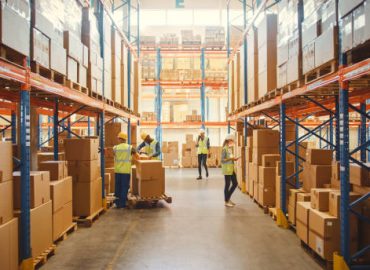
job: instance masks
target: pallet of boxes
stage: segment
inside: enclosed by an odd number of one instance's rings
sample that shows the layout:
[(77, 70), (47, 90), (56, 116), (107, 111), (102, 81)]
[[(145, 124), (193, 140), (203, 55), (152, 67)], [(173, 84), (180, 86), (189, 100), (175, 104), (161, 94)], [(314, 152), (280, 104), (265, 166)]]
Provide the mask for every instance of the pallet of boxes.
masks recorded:
[(73, 187), (73, 211), (74, 221), (82, 225), (91, 226), (93, 221), (98, 218), (103, 211), (102, 190), (102, 182), (98, 150), (99, 146), (99, 137), (86, 137), (80, 139), (76, 138), (66, 139), (64, 140), (65, 154), (68, 166), (68, 174), (72, 177)]
[(163, 165), (166, 167), (174, 168), (178, 168), (179, 164), (179, 147), (178, 142), (163, 142), (162, 145), (163, 161)]

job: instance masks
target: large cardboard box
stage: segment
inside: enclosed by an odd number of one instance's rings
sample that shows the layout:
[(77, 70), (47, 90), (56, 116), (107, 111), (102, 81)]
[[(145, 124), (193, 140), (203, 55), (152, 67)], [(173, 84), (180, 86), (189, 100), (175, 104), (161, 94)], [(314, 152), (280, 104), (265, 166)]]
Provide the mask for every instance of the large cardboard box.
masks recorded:
[(7, 182), (0, 183), (0, 196), (1, 200), (0, 207), (0, 224), (2, 224), (6, 223), (12, 219), (13, 217), (13, 182), (11, 181), (5, 181)]
[(293, 206), (295, 209), (296, 204), (298, 200), (298, 195), (299, 193), (303, 193), (304, 191), (301, 189), (290, 189), (289, 192), (289, 205)]
[(101, 168), (98, 160), (89, 160), (87, 161), (68, 161), (68, 171), (70, 176), (72, 176), (73, 180), (73, 181), (82, 182), (88, 182), (95, 181), (101, 174)]
[(19, 270), (18, 252), (19, 254), (18, 243), (18, 236), (19, 232), (18, 227), (18, 218), (13, 218), (8, 222), (4, 224), (0, 225), (0, 269), (9, 270)]
[(258, 191), (258, 202), (264, 206), (271, 206), (269, 207), (275, 206), (275, 188), (273, 187), (264, 186), (261, 184), (259, 184)]
[(72, 224), (73, 217), (72, 215), (73, 211), (72, 206), (72, 201), (69, 202), (65, 204), (55, 212), (53, 212), (53, 241), (56, 241)]
[(253, 181), (253, 198), (257, 201), (259, 202), (259, 186), (258, 182)]
[(136, 166), (132, 166), (131, 177), (131, 183), (130, 188), (131, 186), (131, 191), (132, 195), (138, 195), (139, 191), (139, 185), (138, 180), (136, 174)]
[(100, 177), (96, 180), (91, 182), (73, 182), (73, 216), (88, 216), (98, 211), (102, 206), (102, 181)]
[(316, 209), (323, 212), (328, 212), (329, 210), (329, 194), (331, 190), (332, 189), (320, 188), (312, 188), (311, 191), (311, 207), (314, 209)]
[(331, 166), (327, 165), (312, 165), (305, 163), (304, 162), (303, 177), (303, 186), (304, 190), (308, 192), (313, 188), (324, 188), (325, 184), (330, 184), (331, 180)]
[(309, 229), (308, 231), (309, 223), (309, 213), (311, 209), (310, 202), (297, 202), (296, 215), (296, 233), (297, 235), (304, 243), (309, 244)]
[[(286, 171), (285, 169), (286, 177), (287, 177), (291, 176), (294, 172), (294, 163), (292, 162), (286, 161)], [(276, 174), (279, 176), (281, 176), (281, 162), (279, 161), (276, 162), (277, 165), (275, 171), (276, 169)]]
[[(275, 184), (276, 198), (275, 202), (276, 208), (280, 209), (282, 208), (281, 195), (281, 176), (276, 175), (276, 180)], [(289, 193), (290, 185), (286, 184), (285, 192), (286, 194), (286, 203), (285, 201), (286, 208), (288, 207), (289, 195), (288, 197)]]
[(123, 123), (115, 122), (112, 122), (105, 124), (105, 146), (107, 147), (111, 147), (119, 144), (120, 143), (118, 139), (118, 134), (124, 130), (125, 130), (125, 127)]
[(346, 15), (350, 12), (360, 4), (365, 1), (363, 0), (350, 0), (352, 1), (344, 0), (340, 0), (338, 4), (338, 11), (340, 16), (342, 17)]
[(50, 182), (50, 192), (53, 205), (53, 213), (57, 211), (61, 208), (67, 203), (72, 201), (72, 177), (69, 176), (61, 180), (55, 181)]
[(333, 150), (319, 149), (308, 148), (306, 152), (306, 162), (312, 165), (331, 165), (333, 157)]
[(164, 178), (161, 178), (157, 177), (159, 178), (150, 178), (146, 179), (144, 178), (140, 178), (138, 182), (139, 196), (142, 198), (158, 197), (164, 194), (165, 192), (165, 182)]
[(2, 178), (0, 178), (0, 182), (8, 181), (13, 179), (12, 173), (13, 171), (13, 158), (12, 143), (10, 142), (0, 142), (0, 151), (1, 155), (0, 160), (0, 170), (2, 173)]
[[(35, 208), (50, 201), (50, 173), (47, 171), (30, 171), (30, 208)], [(14, 179), (14, 187), (13, 191), (14, 197), (14, 209), (21, 209), (21, 173), (18, 171), (13, 173)]]
[(105, 168), (105, 173), (109, 173), (110, 175), (110, 185), (109, 189), (111, 193), (114, 193), (115, 191), (115, 173), (114, 168)]
[(252, 162), (257, 165), (262, 165), (262, 159), (263, 155), (268, 154), (278, 154), (279, 152), (279, 150), (278, 145), (275, 145), (275, 147), (254, 147), (253, 149), (252, 158)]
[[(329, 194), (329, 214), (335, 217), (339, 218), (340, 216), (340, 204), (341, 192), (338, 190), (331, 190)], [(361, 194), (356, 193), (354, 192), (350, 192), (349, 197), (349, 199), (350, 203), (356, 200), (361, 197)], [(361, 210), (361, 209), (357, 209), (359, 213)], [(359, 204), (357, 208), (361, 208)]]
[(276, 162), (281, 160), (280, 154), (266, 154), (262, 156), (262, 166), (265, 167), (277, 167)]
[(297, 202), (310, 202), (311, 198), (311, 194), (309, 193), (298, 193), (297, 196)]
[(337, 39), (338, 29), (336, 26), (332, 26), (328, 29), (317, 38), (315, 42), (315, 64), (317, 67), (321, 66), (330, 61), (335, 59), (336, 58), (337, 50)]
[(275, 179), (276, 169), (273, 167), (267, 167), (259, 166), (258, 180), (259, 184), (260, 184), (267, 188), (268, 187), (275, 187)]
[[(356, 164), (351, 164), (350, 167), (350, 183), (353, 184), (360, 186), (370, 186), (370, 171), (365, 168), (360, 166)], [(366, 167), (370, 167), (370, 163), (366, 163)]]
[(153, 178), (156, 179), (160, 178), (164, 178), (164, 169), (162, 165), (162, 161), (158, 160), (138, 160), (136, 163), (136, 170), (137, 178), (142, 179), (149, 179)]
[[(37, 154), (38, 163), (40, 164), (40, 163), (48, 161), (54, 161), (54, 153), (50, 152), (41, 152)], [(59, 152), (58, 155), (58, 160), (65, 160), (65, 153), (63, 152)]]
[(39, 163), (39, 170), (42, 171), (49, 171), (50, 173), (50, 179), (51, 181), (64, 179), (64, 178), (68, 176), (68, 172), (67, 165), (66, 161), (47, 161)]
[(277, 148), (279, 147), (279, 143), (280, 137), (279, 131), (275, 130), (267, 129), (257, 129), (253, 130), (253, 148)]
[(66, 139), (64, 140), (65, 152), (66, 160), (71, 161), (81, 161), (96, 160), (98, 159), (98, 155), (99, 139), (97, 138), (85, 138), (81, 139), (75, 138), (71, 138), (73, 139)]

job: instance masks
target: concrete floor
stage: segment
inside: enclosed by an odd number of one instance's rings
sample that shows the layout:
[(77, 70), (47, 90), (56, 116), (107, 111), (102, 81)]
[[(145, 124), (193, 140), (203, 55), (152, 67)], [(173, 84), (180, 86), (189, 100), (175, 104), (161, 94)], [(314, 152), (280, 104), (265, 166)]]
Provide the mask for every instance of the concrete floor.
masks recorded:
[(285, 269), (313, 270), (321, 268), (301, 249), (298, 238), (291, 231), (278, 228), (269, 216), (264, 214), (249, 198), (238, 190), (234, 193), (233, 200), (238, 205), (234, 208), (225, 208), (223, 204), (223, 179), (219, 169), (211, 169), (209, 180), (196, 181), (197, 171), (193, 169), (171, 169), (167, 172), (167, 193), (173, 197), (173, 203), (169, 205), (162, 203), (158, 209), (122, 210), (112, 209), (102, 216), (92, 227), (87, 229), (81, 228), (58, 246), (56, 255), (51, 258), (41, 269), (45, 270), (100, 269), (122, 269), (139, 270), (144, 269), (179, 270), (192, 269), (253, 270), (260, 269), (272, 270)]

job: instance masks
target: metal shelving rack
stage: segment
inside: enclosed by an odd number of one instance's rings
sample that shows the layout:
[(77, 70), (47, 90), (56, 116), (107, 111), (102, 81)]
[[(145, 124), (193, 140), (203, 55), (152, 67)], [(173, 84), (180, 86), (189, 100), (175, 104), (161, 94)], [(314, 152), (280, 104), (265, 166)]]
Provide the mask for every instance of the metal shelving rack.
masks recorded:
[[(340, 162), (341, 201), (340, 208), (341, 245), (340, 254), (334, 254), (334, 269), (369, 269), (370, 265), (361, 265), (355, 264), (355, 260), (359, 258), (370, 249), (370, 244), (354, 254), (350, 254), (350, 215), (356, 215), (359, 219), (369, 222), (367, 218), (355, 211), (354, 207), (370, 198), (370, 192), (350, 204), (349, 199), (350, 186), (349, 181), (349, 167), (350, 161), (368, 170), (370, 169), (366, 164), (366, 153), (369, 149), (370, 141), (367, 135), (367, 125), (370, 118), (368, 111), (370, 95), (368, 80), (370, 73), (370, 59), (366, 59), (360, 62), (350, 65), (346, 65), (346, 54), (339, 53), (339, 65), (338, 71), (322, 77), (315, 81), (259, 104), (250, 104), (246, 103), (243, 107), (230, 114), (228, 120), (242, 120), (245, 124), (245, 128), (250, 125), (253, 119), (263, 118), (267, 119), (272, 123), (277, 123), (280, 127), (281, 180), (281, 208), (278, 214), (278, 224), (287, 227), (285, 203), (287, 198), (286, 189), (287, 183), (299, 188), (299, 175), (302, 171), (299, 161), (306, 161), (298, 153), (299, 143), (311, 136), (317, 137), (331, 149), (335, 150), (335, 159)], [(355, 124), (359, 126), (360, 133), (358, 146), (353, 151), (349, 151), (349, 129), (352, 124), (349, 120), (349, 111), (360, 114), (360, 121)], [(286, 121), (293, 123), (298, 132), (298, 128), (305, 130), (306, 134), (299, 137), (297, 133), (295, 141), (287, 143), (285, 136)], [(268, 0), (263, 0), (255, 12), (248, 25), (244, 25), (244, 29), (239, 44), (245, 43), (245, 37), (257, 17), (266, 7)], [(286, 159), (286, 153), (294, 154), (296, 162), (296, 173), (290, 176), (285, 175)], [(305, 126), (305, 121), (310, 115), (328, 116), (328, 120), (322, 122), (312, 129)], [(230, 48), (228, 45), (229, 62), (233, 61), (234, 55), (238, 48), (234, 48), (233, 53), (229, 52)], [(360, 150), (360, 161), (351, 156)], [(327, 138), (322, 137), (321, 130), (327, 128)], [(292, 152), (287, 148), (295, 143), (296, 151)], [(243, 0), (244, 14), (246, 20), (246, 0)], [(341, 51), (341, 34), (339, 34), (339, 52)], [(248, 67), (244, 61), (244, 67)], [(229, 9), (230, 0), (227, 5)], [(245, 81), (247, 75), (245, 70)], [(343, 26), (339, 22), (339, 27)], [(245, 87), (245, 97), (247, 92)]]
[[(54, 138), (54, 159), (58, 161), (58, 141), (59, 127), (67, 131), (69, 135), (72, 134), (70, 117), (75, 114), (98, 118), (97, 124), (97, 130), (100, 136), (100, 151), (102, 163), (102, 177), (104, 177), (104, 122), (106, 118), (114, 118), (118, 117), (127, 119), (135, 122), (139, 120), (139, 115), (135, 114), (128, 108), (117, 108), (108, 104), (104, 101), (97, 100), (75, 90), (54, 82), (30, 71), (30, 60), (26, 57), (22, 66), (14, 64), (0, 58), (0, 78), (3, 83), (4, 87), (0, 92), (0, 106), (1, 110), (0, 113), (11, 116), (11, 121), (5, 120), (10, 123), (4, 129), (12, 128), (11, 133), (12, 142), (16, 144), (16, 113), (17, 109), (16, 102), (19, 106), (20, 122), (18, 123), (20, 132), (20, 142), (21, 156), (20, 160), (15, 159), (16, 164), (18, 165), (21, 172), (21, 194), (20, 239), (20, 249), (21, 269), (33, 269), (33, 261), (31, 257), (30, 234), (30, 128), (30, 121), (31, 117), (30, 112), (31, 106), (38, 107), (38, 113), (41, 115), (46, 114), (48, 118), (48, 140)], [(103, 1), (99, 0), (100, 9), (101, 15), (104, 10), (108, 15), (113, 24), (117, 29), (130, 52), (135, 58), (139, 55), (140, 47), (136, 52), (129, 40), (118, 27), (114, 20), (111, 12)], [(88, 120), (88, 129), (90, 134), (90, 120)], [(101, 19), (98, 23), (102, 24), (102, 16), (98, 16)], [(89, 5), (88, 1), (84, 1), (87, 7)], [(102, 196), (105, 200), (104, 188)], [(53, 136), (51, 136), (51, 127), (53, 130)], [(40, 140), (38, 144), (43, 144)], [(40, 108), (49, 108), (47, 110)]]

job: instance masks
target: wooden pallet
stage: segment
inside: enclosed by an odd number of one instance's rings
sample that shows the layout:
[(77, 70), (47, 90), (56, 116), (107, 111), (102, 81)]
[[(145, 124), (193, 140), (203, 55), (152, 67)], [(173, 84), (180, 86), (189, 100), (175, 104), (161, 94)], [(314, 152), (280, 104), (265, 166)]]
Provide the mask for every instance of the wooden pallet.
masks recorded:
[(324, 259), (311, 248), (306, 243), (301, 240), (301, 246), (307, 254), (308, 254), (324, 269), (329, 270), (333, 270), (333, 261), (326, 260)]
[(290, 92), (292, 91), (299, 88), (299, 87), (303, 86), (303, 81), (299, 80), (292, 82), (280, 88), (283, 94), (284, 93)]
[(45, 264), (50, 257), (54, 255), (55, 255), (56, 247), (56, 246), (57, 245), (53, 244), (41, 254), (35, 258), (33, 260), (33, 265), (36, 270), (38, 268)]
[(276, 221), (277, 220), (277, 216), (276, 209), (275, 207), (272, 207), (268, 209), (269, 213), (269, 214), (272, 218), (272, 219)]
[(54, 82), (58, 83), (62, 85), (66, 85), (66, 76), (56, 71), (44, 67), (38, 63), (34, 61), (32, 62), (31, 63), (31, 71), (41, 76)]
[(320, 79), (325, 76), (333, 73), (337, 71), (337, 67), (338, 67), (336, 59), (331, 61), (321, 66), (316, 68), (309, 72), (305, 74), (304, 75), (304, 79), (306, 84), (313, 82)]
[(82, 86), (78, 83), (72, 81), (68, 79), (66, 79), (65, 82), (65, 86), (72, 89), (76, 90), (84, 94), (88, 95), (89, 92), (87, 87), (84, 87)]
[(172, 197), (168, 196), (165, 194), (162, 195), (158, 197), (152, 197), (144, 198), (137, 195), (135, 195), (129, 194), (128, 199), (128, 205), (131, 209), (132, 208), (141, 204), (150, 205), (153, 207), (155, 207), (159, 201), (164, 201), (171, 205), (172, 202)]
[(25, 56), (18, 52), (4, 45), (0, 45), (0, 57), (8, 61), (9, 62), (16, 64), (23, 67), (25, 62), (26, 56)]
[(100, 209), (89, 216), (85, 217), (74, 217), (73, 220), (75, 222), (80, 226), (85, 227), (91, 227), (94, 221), (96, 221), (100, 216), (101, 215), (105, 212), (104, 208), (100, 208)]
[(76, 231), (78, 227), (76, 222), (75, 224), (74, 221), (61, 235), (53, 242), (56, 244), (67, 239), (69, 234), (70, 234)]

